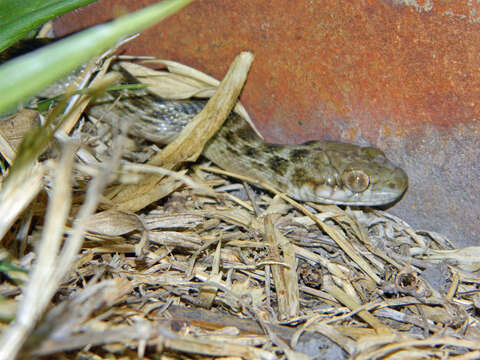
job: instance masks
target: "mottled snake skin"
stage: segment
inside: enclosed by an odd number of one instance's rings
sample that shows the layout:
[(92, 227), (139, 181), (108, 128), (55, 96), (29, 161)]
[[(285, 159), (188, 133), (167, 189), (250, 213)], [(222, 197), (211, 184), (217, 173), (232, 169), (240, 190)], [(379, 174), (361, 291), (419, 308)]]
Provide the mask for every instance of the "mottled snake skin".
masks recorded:
[[(314, 141), (298, 145), (282, 145), (265, 143), (238, 114), (231, 113), (223, 126), (207, 144), (204, 149), (203, 155), (225, 170), (245, 175), (263, 181), (299, 200), (333, 204), (376, 206), (391, 203), (400, 197), (407, 187), (408, 181), (407, 176), (403, 170), (393, 165), (380, 150), (370, 147), (362, 147), (346, 143), (323, 141)], [(143, 90), (138, 90), (133, 93), (129, 90), (123, 93), (121, 99), (112, 108), (113, 94), (111, 100), (104, 100), (91, 108), (90, 113), (117, 122), (121, 116), (131, 120), (134, 134), (154, 142), (164, 144), (172, 140), (181, 130), (205, 105), (205, 100), (166, 101)]]

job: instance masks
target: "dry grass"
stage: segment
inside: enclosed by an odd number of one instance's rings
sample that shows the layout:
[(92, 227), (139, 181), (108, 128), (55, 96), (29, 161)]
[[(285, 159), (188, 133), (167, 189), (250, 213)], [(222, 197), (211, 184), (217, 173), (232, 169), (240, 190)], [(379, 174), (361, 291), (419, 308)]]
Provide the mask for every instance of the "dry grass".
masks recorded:
[[(4, 180), (0, 196), (0, 231), (2, 238), (0, 299), (0, 359), (41, 357), (52, 359), (78, 358), (83, 359), (164, 359), (185, 358), (306, 359), (306, 353), (322, 358), (393, 359), (417, 359), (433, 358), (472, 359), (480, 357), (479, 292), (480, 248), (457, 249), (441, 235), (412, 229), (403, 221), (382, 211), (310, 204), (300, 204), (260, 182), (214, 168), (207, 163), (185, 165), (185, 161), (195, 159), (204, 144), (230, 111), (245, 79), (252, 58), (246, 53), (235, 61), (210, 106), (175, 144), (160, 153), (157, 146), (126, 136), (126, 126), (113, 127), (101, 119), (84, 120), (74, 106), (75, 120), (51, 125), (73, 133), (61, 135), (61, 146), (47, 148), (48, 141), (32, 143), (20, 166), (10, 168), (9, 179)], [(9, 161), (22, 150), (1, 128), (2, 155)], [(8, 120), (17, 124), (32, 120), (31, 113), (22, 113)], [(37, 136), (53, 137), (52, 130), (44, 126)], [(100, 81), (97, 90), (108, 85)]]

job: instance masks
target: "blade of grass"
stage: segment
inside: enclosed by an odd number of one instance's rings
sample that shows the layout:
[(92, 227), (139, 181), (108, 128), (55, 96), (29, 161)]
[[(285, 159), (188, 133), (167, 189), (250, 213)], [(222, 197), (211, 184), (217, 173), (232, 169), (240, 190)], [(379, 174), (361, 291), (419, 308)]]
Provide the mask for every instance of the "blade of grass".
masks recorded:
[(10, 61), (0, 67), (0, 93), (4, 95), (0, 96), (0, 113), (4, 112), (30, 96), (34, 95), (53, 82), (66, 75), (81, 64), (111, 47), (120, 39), (140, 31), (172, 14), (193, 0), (166, 0), (162, 2), (121, 17), (109, 23), (96, 26), (33, 52)]
[(79, 0), (51, 1), (47, 3), (35, 0), (12, 1), (9, 0), (0, 2), (0, 52), (7, 48), (19, 40), (24, 38), (29, 32), (46, 22), (56, 17), (73, 10), (96, 1), (97, 0)]

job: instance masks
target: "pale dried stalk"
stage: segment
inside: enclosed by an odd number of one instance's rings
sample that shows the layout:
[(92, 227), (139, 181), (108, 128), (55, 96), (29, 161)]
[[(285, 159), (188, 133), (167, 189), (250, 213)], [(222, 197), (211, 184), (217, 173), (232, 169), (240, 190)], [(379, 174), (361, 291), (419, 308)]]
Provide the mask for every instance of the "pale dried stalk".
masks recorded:
[(3, 239), (5, 235), (17, 218), (37, 195), (42, 188), (43, 185), (42, 178), (45, 172), (44, 166), (40, 164), (36, 164), (32, 168), (26, 169), (21, 169), (22, 174), (14, 174), (15, 179), (10, 179), (13, 181), (4, 182), (0, 195), (0, 239)]
[(42, 243), (38, 258), (38, 264), (35, 269), (26, 291), (24, 301), (18, 310), (17, 320), (4, 335), (0, 341), (1, 347), (0, 360), (7, 360), (15, 357), (38, 319), (42, 314), (61, 281), (70, 268), (82, 245), (89, 217), (93, 214), (97, 207), (102, 192), (108, 183), (114, 168), (119, 161), (121, 154), (119, 146), (121, 140), (117, 138), (118, 142), (114, 144), (114, 156), (111, 162), (106, 164), (105, 168), (92, 180), (88, 189), (85, 201), (80, 209), (75, 225), (71, 234), (67, 239), (63, 248), (59, 255), (57, 254), (63, 234), (65, 221), (70, 207), (70, 198), (71, 194), (70, 177), (73, 164), (73, 147), (67, 145), (57, 174), (53, 200), (49, 203), (46, 226), (42, 234)]
[[(361, 307), (361, 304), (358, 303), (351, 297), (341, 289), (335, 285), (334, 285), (332, 281), (327, 279), (325, 282), (325, 287), (329, 294), (336, 298), (340, 302), (345, 305), (350, 309), (354, 311)], [(358, 311), (358, 316), (363, 320), (373, 327), (379, 335), (393, 335), (394, 333), (389, 327), (381, 322), (374, 316), (365, 310)]]
[(155, 166), (146, 164), (136, 164), (127, 162), (122, 164), (122, 170), (133, 172), (142, 172), (152, 174), (158, 174), (164, 176), (169, 176), (176, 180), (180, 181), (193, 189), (198, 193), (203, 195), (207, 195), (215, 198), (217, 195), (214, 190), (207, 186), (196, 182), (190, 177), (186, 175), (182, 172), (176, 172), (159, 166)]
[(315, 331), (327, 337), (338, 345), (342, 347), (348, 354), (352, 354), (355, 350), (356, 346), (355, 342), (349, 338), (346, 334), (342, 333), (339, 329), (333, 326), (321, 321), (315, 318), (307, 320), (306, 325), (303, 325), (301, 329), (296, 332), (292, 340), (296, 343), (300, 334), (306, 330)]
[[(89, 94), (85, 95), (76, 95), (72, 96), (68, 106), (65, 110), (65, 114), (69, 115), (65, 118), (59, 131), (63, 132), (65, 134), (69, 134), (75, 126), (81, 115), (88, 105), (92, 98)], [(103, 84), (102, 87), (108, 86), (120, 78), (116, 76), (112, 76), (111, 80), (103, 81), (103, 77), (107, 71), (108, 68), (114, 57), (109, 57), (102, 65), (102, 67), (90, 86), (93, 87)], [(97, 67), (96, 63), (100, 61), (100, 59), (95, 59), (90, 61), (83, 71), (84, 76), (77, 88), (72, 84), (67, 92), (79, 90), (83, 89), (90, 78), (92, 73)]]
[(214, 95), (205, 106), (203, 110), (190, 122), (186, 126), (173, 142), (168, 145), (165, 149), (154, 157), (150, 164), (155, 165), (160, 165), (170, 169), (185, 161), (196, 161), (200, 155), (206, 142), (216, 133), (230, 113), (236, 102), (245, 81), (253, 59), (253, 55), (248, 52), (244, 52), (236, 57)]
[(190, 337), (182, 337), (184, 336), (173, 339), (164, 338), (162, 346), (168, 349), (193, 354), (199, 354), (209, 356), (240, 356), (245, 359), (259, 360), (263, 359), (267, 360), (274, 359), (273, 355), (269, 352), (252, 347), (230, 344), (223, 342), (218, 342), (202, 340), (198, 340)]
[[(406, 337), (399, 336), (394, 338), (388, 336), (384, 337), (380, 336), (369, 339), (368, 338), (360, 340), (357, 351), (362, 352), (354, 358), (360, 360), (379, 358), (384, 358), (390, 354), (394, 354), (404, 349), (408, 351), (423, 350), (425, 354), (427, 354), (439, 346), (447, 346), (464, 347), (471, 350), (480, 350), (480, 342), (464, 339), (460, 339), (449, 336), (441, 336), (418, 340)], [(367, 351), (366, 346), (376, 347), (375, 346), (382, 346), (377, 350)]]
[[(173, 169), (188, 161), (195, 161), (201, 153), (205, 144), (216, 132), (221, 126), (231, 111), (243, 86), (254, 56), (246, 51), (236, 57), (213, 97), (209, 101), (204, 108), (182, 131), (175, 139), (153, 158), (149, 161), (148, 165), (161, 166), (167, 169)], [(141, 209), (164, 196), (164, 191), (158, 186), (160, 177), (156, 175), (148, 175), (137, 185), (122, 185), (111, 200), (116, 203), (119, 210), (126, 210), (135, 211)]]
[[(137, 78), (138, 77), (141, 83), (151, 84), (148, 90), (165, 99), (189, 99), (193, 97), (204, 98), (209, 98), (213, 96), (220, 83), (218, 80), (196, 69), (174, 61), (158, 59), (144, 61), (147, 63), (164, 64), (167, 68), (169, 72), (151, 70), (151, 69), (128, 62), (121, 62), (120, 65)], [(240, 102), (237, 102), (233, 110), (247, 121), (259, 137), (263, 139), (263, 135), (257, 130), (247, 111)], [(161, 81), (156, 80), (161, 77)]]
[(71, 201), (71, 195), (70, 176), (73, 164), (73, 146), (65, 146), (62, 158), (58, 166), (52, 199), (47, 208), (46, 221), (38, 253), (37, 260), (25, 290), (24, 297), (20, 304), (15, 322), (5, 333), (0, 341), (0, 360), (6, 360), (15, 358), (18, 352), (48, 304), (50, 299), (53, 294), (45, 289), (57, 289), (58, 283), (52, 282), (56, 264), (58, 250), (60, 246), (63, 235), (64, 226), (67, 219)]
[[(118, 165), (121, 157), (120, 145), (123, 139), (120, 136), (113, 145), (114, 149), (111, 161), (105, 163), (105, 167), (99, 173), (96, 177), (91, 180), (86, 193), (86, 198), (77, 215), (72, 232), (66, 241), (64, 247), (59, 255), (57, 267), (53, 277), (58, 284), (69, 270), (83, 243), (83, 239), (88, 227), (88, 221), (97, 208), (102, 193), (111, 180), (110, 176)], [(53, 294), (56, 288), (51, 290)]]
[[(75, 84), (71, 84), (67, 93), (70, 91), (82, 90), (86, 87), (94, 73), (97, 72), (94, 80), (90, 83), (90, 87), (95, 90), (102, 92), (111, 82), (111, 80), (115, 81), (118, 80), (117, 74), (111, 74), (108, 79), (104, 79), (106, 73), (111, 63), (114, 59), (114, 55), (121, 46), (139, 36), (136, 34), (119, 41), (118, 41), (116, 45), (99, 56), (89, 61), (82, 70), (82, 75), (77, 79)], [(60, 136), (69, 134), (76, 124), (81, 115), (91, 101), (91, 96), (88, 94), (84, 95), (76, 94), (70, 97), (69, 102), (63, 113), (67, 115), (62, 125), (56, 136)]]
[[(294, 252), (294, 248), (274, 227), (272, 218), (273, 214), (265, 216), (265, 231), (266, 241), (273, 246), (269, 247), (271, 257), (278, 262), (287, 262), (288, 268), (283, 264), (275, 265), (271, 265), (271, 267), (278, 303), (280, 319), (289, 319), (298, 316), (300, 308), (298, 282)], [(282, 250), (283, 256), (280, 255), (280, 250)]]
[(333, 275), (341, 279), (344, 278), (349, 277), (349, 270), (339, 265), (320, 255), (302, 247), (295, 245), (293, 245), (296, 255), (302, 258), (310, 260), (315, 262), (319, 264), (325, 268)]
[[(218, 289), (216, 286), (206, 285), (201, 287), (199, 297), (198, 295), (198, 300), (202, 307), (207, 308), (211, 308), (214, 302)], [(221, 241), (218, 241), (217, 247), (215, 252), (214, 259), (211, 272), (207, 281), (210, 283), (214, 283), (222, 281), (222, 272), (220, 272)], [(190, 275), (193, 270), (193, 265), (189, 271)]]

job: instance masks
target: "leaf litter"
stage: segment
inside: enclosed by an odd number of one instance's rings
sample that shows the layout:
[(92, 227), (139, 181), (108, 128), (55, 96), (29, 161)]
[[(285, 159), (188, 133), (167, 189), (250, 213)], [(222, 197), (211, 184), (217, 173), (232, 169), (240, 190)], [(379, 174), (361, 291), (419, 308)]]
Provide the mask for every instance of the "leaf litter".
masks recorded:
[[(240, 54), (221, 83), (184, 65), (165, 60), (155, 61), (167, 69), (155, 72), (138, 64), (109, 58), (104, 62), (92, 62), (82, 74), (101, 73), (86, 90), (71, 103), (66, 96), (46, 115), (24, 110), (10, 117), (0, 129), (0, 152), (4, 157), (0, 209), (1, 252), (0, 257), (0, 359), (23, 358), (168, 359), (180, 358), (265, 359), (351, 358), (360, 359), (417, 359), (433, 358), (472, 359), (480, 357), (479, 247), (458, 249), (441, 234), (415, 230), (400, 219), (381, 210), (297, 202), (260, 181), (224, 171), (199, 157), (203, 146), (221, 125), (232, 108), (246, 112), (236, 101), (253, 58), (248, 52)], [(106, 70), (119, 65), (162, 96), (177, 99), (199, 96), (213, 97), (203, 112), (170, 144), (164, 148), (127, 133), (129, 124), (82, 116), (92, 96), (100, 94), (122, 77)], [(17, 140), (42, 117), (41, 125), (32, 130), (40, 141), (19, 145)], [(21, 166), (9, 167), (13, 159), (21, 159)], [(55, 132), (56, 142), (48, 141)]]

